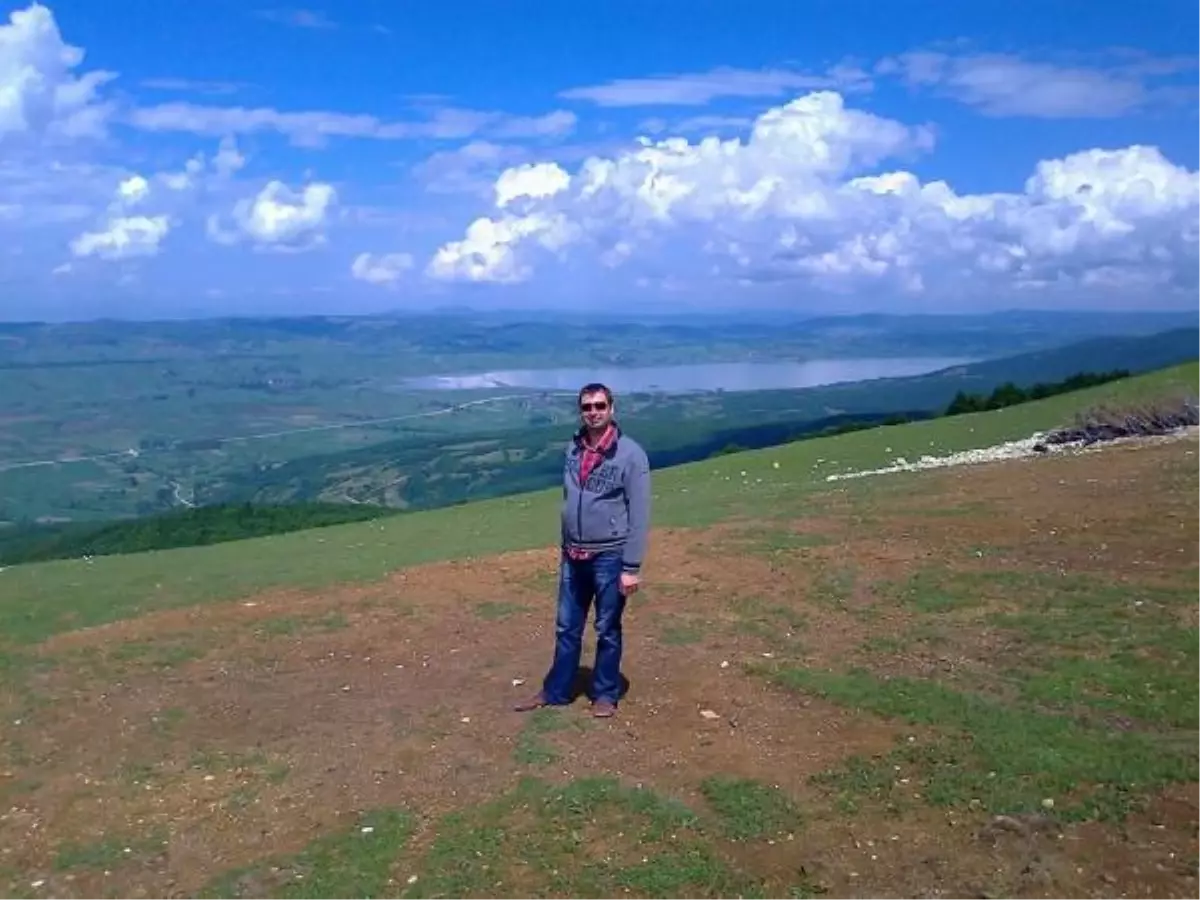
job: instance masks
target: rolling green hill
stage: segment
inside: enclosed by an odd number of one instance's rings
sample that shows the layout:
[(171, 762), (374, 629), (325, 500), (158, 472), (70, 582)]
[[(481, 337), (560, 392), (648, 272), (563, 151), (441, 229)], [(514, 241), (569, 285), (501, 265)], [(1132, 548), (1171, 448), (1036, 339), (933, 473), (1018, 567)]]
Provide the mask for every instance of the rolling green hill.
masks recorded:
[[(102, 623), (153, 610), (231, 598), (270, 587), (290, 585), (312, 588), (343, 582), (375, 579), (399, 567), (436, 560), (482, 556), (506, 550), (552, 545), (558, 538), (554, 488), (407, 515), (202, 547), (19, 565), (0, 572), (0, 633), (12, 640), (37, 640), (60, 630)], [(735, 515), (760, 516), (773, 502), (795, 503), (798, 497), (826, 487), (827, 474), (886, 465), (899, 456), (910, 458), (986, 446), (1068, 423), (1077, 412), (1100, 403), (1136, 403), (1166, 396), (1196, 395), (1200, 367), (1195, 362), (1089, 389), (997, 410), (879, 428), (726, 456), (661, 471), (654, 478), (655, 526), (707, 524)]]
[[(175, 515), (190, 506), (213, 507), (193, 531), (231, 535), (229, 522), (239, 521), (248, 533), (267, 533), (278, 523), (364, 518), (360, 505), (398, 510), (429, 509), (541, 488), (555, 481), (563, 441), (575, 418), (568, 398), (531, 391), (495, 403), (441, 414), (463, 398), (444, 391), (417, 392), (403, 400), (404, 422), (366, 427), (357, 423), (380, 416), (373, 395), (353, 388), (353, 407), (328, 416), (302, 386), (297, 394), (253, 362), (250, 387), (225, 385), (230, 395), (212, 407), (170, 393), (188, 382), (171, 362), (166, 371), (174, 386), (160, 400), (105, 400), (100, 412), (61, 398), (63, 385), (40, 384), (37, 404), (6, 393), (0, 404), (0, 420), (9, 412), (3, 435), (17, 447), (39, 433), (51, 441), (0, 453), (0, 534), (0, 562), (85, 551), (79, 539), (115, 520), (143, 519), (170, 512), (173, 527), (188, 517)], [(1194, 327), (1146, 335), (1098, 338), (917, 376), (835, 384), (811, 389), (622, 395), (620, 420), (644, 443), (658, 468), (698, 460), (733, 449), (761, 447), (883, 422), (921, 419), (939, 415), (962, 394), (987, 394), (1007, 383), (1028, 387), (1106, 368), (1140, 372), (1195, 358), (1200, 334)], [(259, 429), (280, 419), (292, 425), (264, 442), (214, 439), (206, 418), (262, 388), (267, 393), (249, 406)], [(101, 456), (69, 465), (8, 463), (25, 455), (54, 459), (64, 441), (72, 454)], [(914, 337), (941, 326), (919, 319), (863, 325), (878, 338), (878, 328), (910, 329)], [(292, 513), (247, 513), (246, 506), (292, 506)], [(115, 385), (108, 369), (102, 379), (74, 372), (79, 383)], [(235, 349), (212, 324), (210, 339), (229, 353)], [(160, 546), (190, 543), (177, 533), (158, 535)], [(107, 547), (121, 546), (116, 526), (100, 542)], [(280, 338), (309, 332), (294, 328), (266, 332)], [(292, 418), (293, 401), (306, 396), (303, 414)], [(139, 545), (157, 526), (137, 526)], [(854, 332), (861, 324), (849, 319), (837, 326)], [(145, 371), (128, 383), (145, 387)], [(24, 376), (4, 375), (13, 387)], [(190, 423), (172, 436), (177, 420)], [(975, 320), (952, 327), (982, 327)]]
[[(1055, 382), (1100, 368), (1142, 373), (1196, 358), (1200, 335), (1198, 329), (1179, 329), (1149, 336), (1099, 339), (944, 370), (917, 377), (881, 379), (798, 390), (759, 391), (660, 398), (622, 397), (620, 420), (646, 447), (654, 466), (674, 465), (706, 458), (724, 447), (763, 447), (854, 425), (930, 417), (942, 413), (959, 393), (988, 393), (1008, 382), (1024, 388), (1040, 382)], [(283, 503), (301, 501), (374, 503), (394, 507), (425, 509), (535, 489), (551, 483), (557, 474), (566, 425), (559, 424), (411, 438), (333, 454), (316, 454), (275, 465), (260, 465), (197, 486), (197, 498), (207, 503)]]
[[(1137, 372), (1157, 370), (1196, 357), (1200, 349), (1200, 328), (1177, 328), (1150, 335), (1126, 336), (1105, 336), (1032, 351), (1004, 358), (988, 360), (961, 368), (965, 391), (988, 389), (1003, 381), (1012, 381), (1022, 385), (1041, 380), (1059, 380), (1077, 372), (1116, 368), (1125, 368)], [(946, 373), (940, 372), (912, 379), (916, 383), (933, 380)], [(972, 382), (982, 388), (972, 388)]]
[[(1100, 352), (1102, 366), (1142, 371), (1190, 358), (1154, 355), (1174, 340), (1164, 329), (1195, 328), (1195, 316), (1182, 313), (1012, 313), (976, 316), (855, 316), (807, 319), (799, 315), (652, 317), (579, 331), (570, 343), (558, 339), (578, 325), (578, 316), (563, 314), (535, 323), (529, 315), (471, 312), (458, 315), (409, 315), (0, 325), (0, 521), (94, 522), (164, 513), (188, 503), (295, 502), (367, 502), (417, 509), (533, 487), (493, 451), (471, 454), (466, 445), (508, 433), (535, 450), (539, 428), (548, 442), (574, 419), (569, 401), (548, 392), (500, 389), (445, 391), (406, 381), (411, 376), (568, 366), (594, 369), (729, 363), (782, 364), (859, 359), (869, 373), (881, 358), (928, 357), (993, 360), (1085, 340), (1114, 340), (1115, 360)], [(939, 409), (959, 390), (986, 391), (990, 373), (947, 386), (963, 373), (943, 373), (933, 380), (879, 382), (805, 391), (773, 390), (701, 394), (623, 393), (623, 416), (664, 434), (663, 452), (698, 446), (719, 431)], [(1067, 359), (1056, 369), (1052, 353), (1014, 364), (1013, 379), (1052, 380), (1097, 367), (1097, 359)], [(396, 473), (342, 454), (390, 442), (387, 452), (425, 445), (426, 456)], [(270, 473), (296, 460), (289, 483)], [(45, 463), (81, 456), (89, 460), (64, 466)], [(487, 401), (450, 413), (462, 401)]]
[[(353, 500), (349, 486), (341, 485), (338, 493), (343, 502), (218, 503), (99, 525), (85, 522), (22, 525), (0, 529), (0, 565), (208, 544), (373, 518), (402, 511), (394, 506)], [(1003, 408), (1129, 377), (1125, 369), (1098, 373), (1078, 373), (1058, 382), (1035, 382), (1026, 389), (1006, 381), (988, 394), (958, 393), (942, 412), (919, 411), (833, 416), (813, 421), (779, 422), (682, 434), (657, 425), (640, 434), (656, 470), (748, 449), (755, 449), (886, 425)], [(407, 508), (430, 508), (468, 501), (473, 487), (477, 499), (537, 489), (558, 478), (563, 440), (559, 436), (530, 454), (504, 447), (501, 440), (478, 440), (444, 449), (437, 441), (421, 440), (394, 451), (388, 447), (357, 452), (352, 460), (340, 460), (344, 471), (370, 473), (373, 462), (387, 471), (403, 471), (406, 465), (420, 466), (443, 449), (451, 453), (450, 477), (428, 492), (428, 469), (404, 477)], [(502, 464), (501, 476), (480, 487), (470, 481), (469, 461), (486, 460), (491, 467)], [(296, 465), (283, 465), (283, 484), (295, 476)], [(413, 484), (427, 489), (420, 504), (414, 502)], [(320, 476), (328, 480), (319, 458), (311, 460)]]
[(1197, 763), (1197, 475), (1194, 437), (965, 468), (829, 482), (830, 475), (995, 443), (1068, 423), (1094, 406), (1136, 407), (1197, 392), (1196, 362), (1034, 402), (821, 438), (660, 470), (654, 478), (655, 514), (644, 589), (631, 602), (622, 672), (629, 687), (616, 719), (593, 719), (584, 700), (519, 716), (511, 706), (534, 689), (552, 646), (557, 490), (210, 546), (21, 565), (0, 571), (0, 794), (11, 814), (0, 819), (0, 894), (7, 896), (700, 896), (1189, 896), (1193, 892)]

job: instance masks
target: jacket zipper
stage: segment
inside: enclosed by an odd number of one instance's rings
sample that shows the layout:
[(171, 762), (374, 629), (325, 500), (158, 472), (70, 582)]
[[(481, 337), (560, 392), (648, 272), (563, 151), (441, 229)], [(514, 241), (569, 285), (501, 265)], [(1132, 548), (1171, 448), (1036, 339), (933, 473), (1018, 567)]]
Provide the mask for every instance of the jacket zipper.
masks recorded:
[[(582, 529), (582, 504), (584, 487), (584, 483), (581, 474), (581, 466), (576, 469), (577, 481), (579, 490), (577, 498), (577, 533), (579, 541), (582, 543), (584, 539)], [(579, 462), (582, 463), (582, 457)]]

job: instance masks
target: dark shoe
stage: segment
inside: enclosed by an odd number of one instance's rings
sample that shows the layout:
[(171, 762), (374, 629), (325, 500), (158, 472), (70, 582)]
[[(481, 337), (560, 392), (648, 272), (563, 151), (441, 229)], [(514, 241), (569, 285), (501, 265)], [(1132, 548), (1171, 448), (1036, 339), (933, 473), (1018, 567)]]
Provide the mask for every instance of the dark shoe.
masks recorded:
[(593, 703), (592, 708), (592, 716), (598, 718), (607, 718), (615, 716), (617, 709), (616, 705), (610, 701), (604, 700), (600, 700)]
[(538, 709), (549, 705), (543, 694), (540, 692), (529, 699), (520, 702), (514, 705), (514, 711), (521, 712), (526, 712)]

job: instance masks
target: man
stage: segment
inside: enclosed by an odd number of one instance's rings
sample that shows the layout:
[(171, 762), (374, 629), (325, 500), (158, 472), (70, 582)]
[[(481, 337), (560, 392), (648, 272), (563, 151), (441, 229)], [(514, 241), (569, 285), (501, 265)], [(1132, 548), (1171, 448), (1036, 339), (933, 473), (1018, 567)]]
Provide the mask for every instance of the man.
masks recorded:
[(627, 598), (638, 590), (649, 528), (650, 506), (650, 475), (647, 454), (616, 424), (613, 392), (603, 384), (593, 383), (581, 388), (578, 397), (581, 425), (566, 448), (561, 519), (562, 537), (556, 623), (556, 640), (553, 661), (538, 695), (515, 706), (519, 712), (569, 703), (581, 656), (583, 633), (590, 605), (595, 602), (596, 657), (591, 688), (592, 714), (603, 719), (615, 715), (619, 699), (622, 646), (622, 618)]

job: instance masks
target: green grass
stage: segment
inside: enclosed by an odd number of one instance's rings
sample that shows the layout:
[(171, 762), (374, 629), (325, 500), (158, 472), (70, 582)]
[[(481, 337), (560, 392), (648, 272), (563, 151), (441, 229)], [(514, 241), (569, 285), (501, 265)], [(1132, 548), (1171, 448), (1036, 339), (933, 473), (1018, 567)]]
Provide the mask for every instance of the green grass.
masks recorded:
[(934, 635), (948, 633), (934, 624), (944, 615), (1020, 598), (1019, 612), (984, 612), (984, 626), (1012, 636), (1011, 646), (1002, 657), (991, 662), (999, 677), (998, 688), (1017, 691), (1029, 704), (1078, 715), (1120, 715), (1155, 727), (1200, 728), (1200, 683), (1186, 676), (1199, 665), (1197, 629), (1180, 625), (1180, 613), (1195, 605), (1196, 579), (1192, 571), (1181, 572), (1178, 587), (1117, 583), (1091, 575), (1053, 575), (1012, 569), (963, 572), (928, 566), (881, 593), (925, 616), (918, 622)]
[(803, 823), (798, 807), (778, 788), (751, 779), (722, 776), (707, 777), (701, 784), (701, 792), (717, 816), (724, 836), (739, 841), (777, 836), (798, 831)]
[[(876, 602), (901, 607), (901, 630), (864, 639), (864, 667), (820, 671), (795, 664), (809, 621), (837, 616), (871, 571), (843, 563), (812, 565), (814, 611), (794, 605), (802, 590), (726, 598), (741, 624), (771, 640), (775, 661), (752, 668), (781, 685), (891, 722), (900, 735), (895, 749), (878, 757), (848, 759), (794, 798), (765, 783), (710, 771), (691, 774), (705, 801), (694, 811), (663, 793), (607, 777), (583, 778), (559, 785), (524, 777), (509, 791), (434, 820), (413, 840), (418, 811), (380, 809), (326, 834), (298, 853), (272, 857), (247, 868), (217, 874), (204, 890), (206, 896), (755, 896), (790, 889), (792, 896), (812, 896), (824, 890), (791, 855), (793, 845), (767, 850), (766, 841), (799, 834), (825, 824), (827, 793), (842, 813), (874, 805), (898, 814), (915, 804), (1012, 814), (1040, 810), (1048, 798), (1061, 817), (1120, 817), (1164, 785), (1197, 779), (1197, 634), (1181, 614), (1195, 603), (1196, 570), (1174, 572), (1170, 583), (1120, 584), (1095, 576), (921, 567), (909, 578), (881, 586)], [(60, 660), (43, 660), (29, 645), (61, 630), (183, 604), (234, 598), (260, 588), (370, 579), (415, 562), (553, 543), (556, 491), (453, 509), (210, 547), (17, 567), (0, 573), (1, 676), (17, 686)], [(773, 517), (799, 519), (838, 504), (886, 519), (901, 511), (921, 476), (826, 485), (826, 472), (877, 464), (935, 443), (939, 452), (987, 443), (1034, 429), (1062, 421), (1089, 399), (1076, 396), (997, 412), (849, 435), (720, 459), (655, 475), (656, 525), (692, 525), (769, 510)], [(290, 772), (268, 748), (192, 744), (187, 762), (197, 772), (247, 775), (214, 806), (232, 818)], [(1003, 650), (968, 661), (969, 676), (942, 680), (894, 676), (888, 669), (911, 643), (939, 641), (967, 654), (982, 627)], [(554, 765), (570, 739), (558, 732), (590, 724), (543, 709), (526, 718), (512, 750), (518, 774)], [(101, 657), (101, 662), (169, 669), (207, 651), (199, 636), (168, 635), (164, 642), (127, 642)], [(66, 871), (111, 867), (158, 850), (117, 836), (61, 847), (57, 864)], [(665, 644), (686, 645), (705, 636), (700, 616), (687, 611), (688, 585), (663, 606), (653, 625)], [(264, 637), (346, 626), (344, 616), (284, 615), (254, 625)], [(768, 528), (750, 534), (781, 574), (810, 544)], [(145, 797), (173, 777), (155, 764), (127, 760), (118, 777), (129, 796)], [(152, 752), (186, 720), (183, 708), (166, 706), (154, 713)], [(502, 620), (523, 607), (494, 600), (473, 609), (482, 621)], [(3, 751), (26, 767), (32, 751), (14, 743)], [(1131, 381), (1087, 392), (1089, 396), (1130, 391)], [(751, 874), (771, 871), (780, 881), (769, 885)], [(1194, 470), (1179, 487), (1194, 491)], [(1168, 375), (1138, 381), (1161, 386)], [(845, 620), (869, 633), (870, 622)]]
[(1017, 597), (1032, 587), (1031, 575), (1018, 569), (983, 571), (952, 571), (936, 564), (929, 564), (917, 569), (902, 581), (879, 585), (877, 590), (884, 602), (897, 603), (917, 613), (934, 615), (979, 607), (990, 600)]
[(705, 838), (699, 818), (683, 804), (647, 789), (630, 786), (608, 777), (579, 778), (563, 786), (552, 786), (540, 780), (523, 779), (513, 790), (495, 801), (447, 816), (437, 825), (435, 841), (423, 857), (404, 865), (417, 878), (402, 894), (407, 897), (530, 896), (611, 896), (759, 896), (756, 884), (730, 867)]
[[(1026, 579), (1025, 602), (1020, 612), (992, 615), (989, 623), (1020, 635), (1025, 647), (1007, 666), (1007, 674), (1027, 703), (1106, 721), (1119, 716), (1130, 720), (1125, 726), (1196, 730), (1200, 725), (1200, 683), (1196, 678), (1200, 637), (1196, 628), (1181, 625), (1180, 613), (1196, 605), (1196, 581), (1175, 588), (1117, 584), (1081, 576), (1062, 578), (1041, 576)], [(1046, 581), (1052, 582), (1054, 590), (1046, 590)]]
[[(15, 566), (1, 573), (0, 634), (17, 643), (35, 642), (62, 631), (105, 623), (160, 609), (232, 599), (269, 588), (288, 586), (315, 590), (335, 584), (375, 580), (400, 567), (438, 560), (475, 557), (554, 544), (558, 540), (557, 490), (551, 489), (469, 505), (211, 546)], [(754, 516), (767, 506), (777, 515), (803, 516), (811, 511), (815, 495), (828, 489), (826, 474), (886, 464), (899, 455), (951, 452), (1019, 437), (1069, 421), (1073, 413), (1094, 403), (1139, 400), (1173, 391), (1196, 389), (1198, 365), (1186, 365), (1072, 394), (991, 412), (882, 428), (733, 455), (655, 473), (655, 526), (700, 526), (735, 516)], [(839, 489), (864, 493), (906, 490), (911, 480), (896, 476), (885, 484), (839, 485)]]
[(555, 732), (584, 727), (578, 720), (568, 720), (562, 710), (548, 707), (532, 711), (517, 738), (513, 756), (517, 763), (524, 766), (534, 766), (547, 765), (560, 759), (558, 751), (545, 740), (546, 736)]
[[(7, 711), (12, 718), (24, 718), (45, 701), (33, 687), (33, 682), (36, 677), (53, 669), (59, 664), (59, 660), (32, 652), (25, 647), (8, 645), (0, 636), (0, 684), (12, 695)], [(4, 740), (0, 736), (0, 748), (4, 747)]]
[(475, 612), (481, 618), (487, 621), (505, 620), (525, 611), (526, 607), (519, 604), (502, 601), (485, 601), (476, 605)]
[(730, 603), (736, 618), (735, 630), (740, 633), (755, 636), (782, 650), (797, 654), (802, 648), (799, 634), (808, 625), (808, 616), (803, 612), (785, 604), (771, 603), (758, 597), (734, 597)]
[(166, 830), (161, 828), (142, 835), (112, 835), (90, 842), (67, 842), (59, 846), (54, 858), (54, 868), (59, 871), (83, 869), (110, 870), (127, 863), (144, 864), (148, 858), (165, 853), (168, 842)]
[(121, 644), (108, 654), (108, 658), (111, 662), (121, 665), (133, 664), (159, 669), (167, 669), (176, 668), (203, 656), (208, 648), (185, 636), (170, 638), (159, 638), (154, 640), (130, 641)]
[(741, 550), (770, 557), (828, 545), (834, 540), (830, 535), (815, 533), (804, 533), (785, 528), (772, 528), (760, 525), (744, 529), (739, 535), (736, 544)]
[(1153, 723), (1171, 728), (1195, 730), (1198, 725), (1197, 683), (1194, 678), (1180, 677), (1188, 673), (1195, 676), (1197, 636), (1196, 629), (1179, 629), (1175, 639), (1157, 650), (1174, 658), (1146, 658), (1133, 651), (1111, 653), (1104, 658), (1070, 657), (1046, 659), (1022, 675), (1020, 687), (1022, 696), (1030, 703), (1053, 709), (1072, 710), (1083, 704), (1100, 713), (1109, 712), (1113, 718), (1128, 719), (1135, 723)]
[(255, 630), (256, 635), (265, 638), (290, 636), (300, 633), (337, 631), (348, 627), (349, 623), (344, 614), (336, 611), (320, 614), (272, 617), (259, 622)]
[(212, 880), (200, 895), (206, 897), (255, 897), (302, 898), (395, 896), (396, 888), (390, 885), (393, 864), (412, 834), (414, 821), (409, 811), (396, 809), (378, 809), (363, 815), (349, 828), (317, 838), (298, 854), (273, 858), (252, 866), (225, 873)]
[[(1044, 800), (1051, 799), (1060, 815), (1077, 817), (1121, 815), (1138, 795), (1175, 782), (1194, 780), (1197, 776), (1194, 736), (1114, 731), (1023, 705), (1011, 705), (974, 693), (956, 691), (929, 680), (898, 677), (883, 680), (863, 671), (831, 672), (784, 668), (773, 675), (782, 686), (819, 695), (841, 705), (915, 725), (935, 727), (941, 737), (904, 747), (872, 765), (861, 760), (829, 781), (841, 787), (862, 779), (864, 769), (875, 773), (874, 794), (921, 797), (938, 806), (979, 806), (993, 813), (1022, 813), (1040, 810)], [(907, 788), (900, 783), (896, 767), (911, 778)]]
[[(1197, 778), (1196, 733), (1200, 723), (1200, 693), (1196, 677), (1200, 639), (1195, 628), (1181, 626), (1180, 614), (1196, 604), (1193, 571), (1179, 572), (1179, 587), (1122, 584), (1094, 575), (1057, 575), (1015, 570), (958, 572), (926, 566), (890, 592), (920, 617), (905, 635), (876, 635), (867, 642), (866, 666), (828, 671), (788, 665), (754, 669), (789, 689), (815, 694), (850, 708), (929, 730), (881, 759), (854, 759), (821, 779), (849, 809), (865, 796), (896, 810), (915, 800), (1003, 813), (1036, 811), (1048, 797), (1059, 814), (1071, 817), (1122, 815), (1159, 787)], [(982, 628), (995, 635), (1000, 651), (986, 653), (951, 682), (889, 675), (890, 656), (912, 639), (958, 644), (962, 653), (973, 654), (971, 640)], [(973, 608), (977, 622), (956, 624), (953, 615)]]
[(1, 573), (6, 589), (0, 601), (0, 633), (17, 642), (36, 642), (59, 632), (111, 622), (157, 610), (231, 599), (277, 586), (317, 589), (340, 583), (376, 580), (399, 567), (463, 556), (464, 548), (477, 557), (554, 541), (554, 509), (549, 495), (534, 495), (472, 505), (470, 516), (459, 507), (347, 526), (338, 526), (217, 545), (80, 560), (58, 561), (13, 567)]
[(660, 633), (660, 640), (665, 644), (671, 646), (683, 646), (703, 642), (705, 635), (705, 629), (701, 625), (684, 622), (665, 626)]
[(817, 569), (814, 579), (812, 596), (815, 602), (836, 607), (844, 607), (852, 596), (859, 577), (855, 568), (850, 565), (824, 564)]
[(233, 770), (239, 768), (260, 764), (266, 760), (260, 756), (253, 756), (244, 758), (238, 753), (231, 753), (217, 749), (197, 748), (192, 751), (188, 762), (189, 768), (209, 773), (213, 773)]

